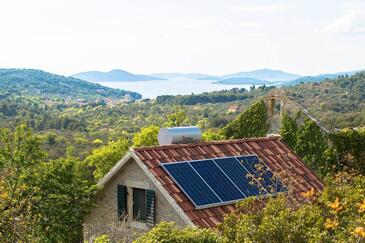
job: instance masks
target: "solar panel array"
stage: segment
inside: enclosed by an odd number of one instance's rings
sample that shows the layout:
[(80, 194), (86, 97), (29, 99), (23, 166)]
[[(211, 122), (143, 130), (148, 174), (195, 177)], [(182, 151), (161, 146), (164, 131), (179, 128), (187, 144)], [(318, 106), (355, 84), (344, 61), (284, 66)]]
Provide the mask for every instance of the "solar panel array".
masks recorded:
[(197, 209), (233, 203), (251, 196), (266, 195), (286, 191), (279, 179), (274, 177), (272, 172), (268, 168), (255, 154), (246, 156), (215, 158), (203, 160), (187, 161), (160, 164), (173, 179), (194, 204)]

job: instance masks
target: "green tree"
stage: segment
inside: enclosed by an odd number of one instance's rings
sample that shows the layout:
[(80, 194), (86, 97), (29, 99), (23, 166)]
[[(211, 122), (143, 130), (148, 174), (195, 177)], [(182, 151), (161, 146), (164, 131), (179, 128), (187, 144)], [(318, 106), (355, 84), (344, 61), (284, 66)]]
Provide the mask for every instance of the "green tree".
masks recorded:
[(203, 132), (202, 137), (203, 141), (207, 142), (210, 141), (220, 141), (225, 139), (225, 137), (221, 130), (214, 129), (210, 129)]
[(182, 108), (178, 107), (176, 107), (174, 113), (173, 113), (167, 116), (168, 121), (164, 124), (164, 126), (169, 127), (177, 127), (185, 125), (188, 125), (189, 121), (189, 120), (186, 113)]
[(105, 145), (97, 148), (92, 151), (90, 155), (85, 158), (86, 164), (94, 168), (94, 172), (93, 172), (95, 179), (99, 179), (105, 175), (109, 171), (124, 155), (128, 150), (129, 146), (129, 142), (125, 139), (121, 139), (117, 141), (112, 141)]
[(158, 132), (160, 128), (159, 127), (154, 125), (152, 125), (145, 127), (141, 128), (140, 132), (135, 134), (133, 138), (133, 145), (134, 147), (149, 146), (158, 145), (158, 140), (157, 138)]
[(87, 179), (89, 175), (87, 168), (82, 162), (72, 157), (68, 157), (41, 163), (37, 168), (35, 176), (30, 178), (30, 182), (31, 187), (40, 188), (34, 196), (37, 202), (32, 211), (32, 215), (41, 215), (37, 223), (32, 226), (37, 236), (37, 241), (52, 242), (78, 242), (82, 237), (82, 225), (84, 217), (93, 204), (92, 198), (96, 188), (92, 181)]
[(297, 142), (296, 139), (297, 139), (296, 136), (298, 128), (296, 121), (290, 117), (287, 113), (285, 113), (282, 118), (280, 132), (280, 134), (283, 138), (284, 142), (288, 145), (293, 149), (295, 148)]
[(10, 242), (80, 242), (83, 217), (92, 204), (91, 198), (95, 189), (92, 181), (88, 179), (88, 170), (81, 162), (71, 156), (63, 159), (47, 161), (45, 154), (40, 147), (41, 143), (39, 138), (33, 135), (31, 130), (26, 125), (18, 125), (14, 132), (4, 129), (0, 129), (0, 239), (5, 239)]
[(268, 125), (267, 121), (268, 117), (266, 108), (262, 99), (252, 105), (245, 111), (225, 127), (223, 129), (224, 133), (227, 138), (232, 138), (236, 139), (254, 137), (259, 137), (266, 136), (268, 129)]
[(296, 138), (297, 142), (295, 148), (296, 153), (313, 169), (319, 172), (325, 173), (328, 169), (326, 153), (328, 148), (326, 140), (320, 129), (316, 123), (310, 119), (306, 119), (304, 123), (297, 132)]

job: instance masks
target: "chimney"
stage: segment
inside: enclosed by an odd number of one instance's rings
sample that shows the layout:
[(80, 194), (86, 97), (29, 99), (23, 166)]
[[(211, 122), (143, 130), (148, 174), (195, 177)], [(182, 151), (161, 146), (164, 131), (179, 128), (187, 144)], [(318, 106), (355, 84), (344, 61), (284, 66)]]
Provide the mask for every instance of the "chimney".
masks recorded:
[(198, 143), (202, 141), (202, 135), (201, 131), (198, 127), (192, 126), (188, 126), (190, 127), (182, 127), (162, 128), (160, 129), (158, 135), (158, 139), (159, 145), (181, 144), (196, 143)]

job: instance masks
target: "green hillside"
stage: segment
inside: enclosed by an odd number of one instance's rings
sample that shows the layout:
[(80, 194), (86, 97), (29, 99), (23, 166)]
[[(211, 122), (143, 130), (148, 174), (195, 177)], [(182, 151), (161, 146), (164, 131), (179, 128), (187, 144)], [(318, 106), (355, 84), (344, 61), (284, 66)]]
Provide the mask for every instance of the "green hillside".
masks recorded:
[(79, 99), (110, 98), (122, 98), (127, 94), (133, 99), (137, 99), (141, 98), (141, 95), (135, 92), (121, 90), (109, 88), (103, 86), (78, 79), (69, 77), (66, 77), (38, 70), (30, 69), (0, 69), (0, 94), (2, 97), (7, 96), (32, 96), (46, 98)]
[(328, 79), (321, 82), (302, 84), (287, 88), (286, 89), (288, 93), (294, 100), (308, 108), (311, 113), (324, 124), (330, 128), (357, 127), (365, 126), (365, 72), (361, 72), (351, 76), (340, 76), (334, 79)]

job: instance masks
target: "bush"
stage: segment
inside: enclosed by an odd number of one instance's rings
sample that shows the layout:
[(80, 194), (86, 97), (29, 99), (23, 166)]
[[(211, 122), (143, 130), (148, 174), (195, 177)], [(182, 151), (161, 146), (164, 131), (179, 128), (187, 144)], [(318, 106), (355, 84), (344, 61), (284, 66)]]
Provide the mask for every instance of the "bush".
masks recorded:
[(156, 226), (150, 231), (135, 241), (135, 243), (167, 243), (171, 242), (180, 243), (213, 243), (222, 241), (216, 232), (211, 229), (206, 229), (187, 227), (182, 229), (177, 227), (175, 223), (162, 222)]
[(227, 125), (227, 126), (223, 128), (224, 133), (227, 138), (231, 138), (238, 139), (243, 138), (258, 137), (262, 137), (267, 135), (268, 129), (268, 125), (267, 121), (268, 117), (266, 108), (262, 99), (252, 105), (244, 112), (234, 120)]

